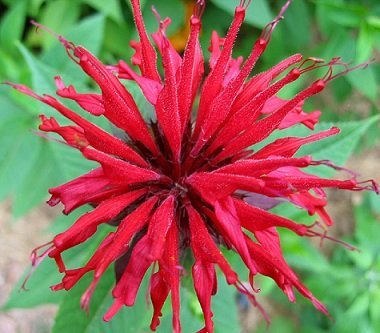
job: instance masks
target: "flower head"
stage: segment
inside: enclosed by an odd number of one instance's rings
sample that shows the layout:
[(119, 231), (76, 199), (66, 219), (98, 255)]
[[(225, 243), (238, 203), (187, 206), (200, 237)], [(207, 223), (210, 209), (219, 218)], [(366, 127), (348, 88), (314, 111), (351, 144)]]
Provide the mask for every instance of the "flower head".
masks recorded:
[[(93, 280), (82, 298), (82, 307), (87, 308), (98, 281), (111, 264), (116, 263), (117, 277), (113, 292), (114, 302), (103, 318), (109, 321), (123, 305), (133, 306), (140, 285), (149, 268), (154, 267), (148, 283), (153, 306), (152, 331), (158, 326), (163, 305), (170, 294), (173, 311), (173, 332), (180, 332), (180, 279), (186, 272), (181, 259), (187, 251), (193, 260), (191, 273), (195, 290), (204, 315), (205, 327), (200, 332), (213, 332), (211, 301), (217, 289), (217, 266), (228, 283), (247, 295), (256, 306), (254, 278), (258, 273), (272, 278), (291, 301), (295, 301), (294, 288), (310, 300), (317, 309), (327, 314), (327, 310), (300, 281), (283, 257), (277, 228), (286, 228), (300, 236), (329, 238), (324, 231), (333, 223), (325, 209), (327, 202), (324, 188), (334, 188), (354, 191), (376, 187), (375, 183), (358, 183), (354, 177), (344, 180), (321, 178), (306, 172), (304, 168), (323, 164), (334, 167), (329, 161), (316, 161), (310, 156), (294, 157), (300, 146), (338, 134), (339, 129), (333, 128), (304, 137), (287, 137), (276, 140), (259, 149), (254, 147), (276, 131), (298, 124), (314, 129), (321, 111), (306, 113), (301, 109), (305, 100), (321, 92), (330, 80), (350, 70), (346, 67), (338, 74), (332, 73), (335, 67), (344, 65), (336, 58), (327, 63), (315, 58), (304, 59), (300, 54), (293, 55), (268, 70), (251, 76), (252, 70), (269, 43), (272, 33), (290, 3), (286, 2), (278, 16), (267, 25), (255, 43), (247, 59), (232, 57), (232, 50), (244, 18), (249, 1), (240, 1), (226, 37), (221, 39), (215, 31), (211, 37), (209, 73), (205, 76), (204, 61), (199, 41), (205, 1), (198, 0), (190, 20), (190, 33), (183, 55), (178, 54), (165, 33), (171, 19), (162, 20), (154, 9), (160, 28), (152, 36), (156, 48), (152, 45), (145, 29), (138, 0), (131, 0), (139, 41), (130, 42), (135, 51), (131, 64), (139, 68), (139, 72), (122, 60), (115, 66), (107, 66), (82, 46), (78, 46), (57, 35), (73, 61), (99, 86), (101, 93), (80, 93), (71, 85), (67, 86), (58, 75), (55, 79), (58, 97), (72, 100), (94, 117), (104, 117), (126, 134), (121, 138), (107, 132), (76, 113), (50, 95), (39, 95), (23, 85), (11, 84), (14, 88), (54, 108), (74, 124), (62, 127), (54, 118), (41, 117), (40, 130), (59, 134), (67, 144), (80, 151), (85, 158), (100, 163), (99, 167), (67, 183), (49, 190), (51, 197), (48, 203), (52, 206), (63, 203), (65, 215), (83, 205), (90, 204), (94, 209), (79, 218), (69, 229), (54, 237), (42, 254), (33, 253), (34, 267), (46, 256), (53, 258), (64, 275), (62, 282), (51, 288), (69, 290), (87, 273), (92, 272)], [(61, 254), (91, 238), (103, 223), (113, 224), (115, 230), (108, 234), (83, 268), (67, 269)], [(313, 215), (318, 215), (321, 222), (305, 225), (271, 213), (265, 208), (286, 200)], [(322, 67), (326, 68), (326, 75), (312, 83), (288, 101), (276, 96), (281, 89), (313, 70)], [(143, 118), (133, 97), (123, 84), (123, 80), (131, 80), (137, 83), (146, 99), (155, 109), (155, 120), (149, 123)], [(237, 252), (249, 270), (249, 277), (239, 277), (221, 252), (221, 247)], [(158, 71), (156, 49), (161, 56), (163, 75)], [(247, 288), (240, 279), (248, 279), (252, 288)]]

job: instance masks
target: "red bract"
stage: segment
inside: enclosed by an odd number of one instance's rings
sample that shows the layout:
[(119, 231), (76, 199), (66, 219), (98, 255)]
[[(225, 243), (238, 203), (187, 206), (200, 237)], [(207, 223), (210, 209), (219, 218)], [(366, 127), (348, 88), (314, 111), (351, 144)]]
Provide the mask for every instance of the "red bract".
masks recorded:
[[(186, 252), (190, 252), (194, 263), (191, 270), (195, 291), (204, 314), (205, 326), (200, 332), (213, 332), (212, 296), (217, 292), (216, 265), (229, 283), (246, 295), (256, 307), (254, 278), (258, 273), (272, 278), (293, 303), (295, 289), (311, 301), (316, 308), (326, 314), (327, 310), (300, 281), (283, 257), (277, 228), (286, 228), (300, 236), (330, 238), (325, 235), (326, 228), (333, 223), (325, 209), (327, 202), (325, 188), (352, 190), (377, 189), (375, 182), (358, 183), (355, 178), (346, 180), (324, 179), (303, 171), (307, 167), (323, 164), (336, 167), (327, 161), (315, 161), (309, 156), (294, 157), (300, 146), (338, 134), (340, 129), (334, 128), (304, 137), (285, 137), (272, 142), (257, 150), (255, 146), (276, 131), (301, 123), (312, 129), (321, 111), (306, 113), (301, 109), (305, 100), (321, 92), (329, 81), (351, 70), (346, 67), (338, 74), (333, 74), (333, 68), (344, 65), (337, 58), (325, 63), (313, 58), (304, 59), (298, 53), (263, 72), (250, 77), (252, 70), (267, 46), (273, 31), (290, 3), (286, 2), (280, 13), (264, 30), (255, 43), (247, 59), (232, 57), (232, 51), (249, 2), (243, 1), (237, 6), (232, 24), (224, 39), (214, 33), (211, 40), (209, 74), (204, 76), (204, 61), (199, 41), (204, 1), (198, 1), (190, 21), (190, 35), (183, 55), (178, 54), (166, 36), (169, 19), (159, 22), (159, 30), (152, 35), (157, 49), (152, 46), (145, 29), (138, 0), (131, 0), (140, 41), (131, 43), (136, 52), (131, 61), (141, 70), (139, 74), (122, 60), (117, 66), (106, 66), (82, 46), (77, 46), (58, 36), (71, 58), (99, 86), (101, 94), (80, 93), (72, 86), (66, 86), (59, 76), (55, 78), (58, 96), (73, 100), (94, 117), (103, 116), (126, 134), (122, 139), (105, 131), (68, 108), (53, 96), (38, 95), (24, 85), (10, 84), (16, 89), (49, 105), (75, 124), (63, 127), (53, 118), (42, 117), (41, 131), (58, 133), (70, 146), (79, 150), (85, 158), (98, 162), (99, 167), (65, 184), (49, 190), (52, 196), (48, 203), (52, 206), (62, 203), (66, 214), (83, 205), (90, 204), (93, 210), (79, 218), (68, 230), (56, 236), (42, 255), (33, 252), (33, 266), (47, 256), (55, 259), (60, 270), (64, 275), (62, 282), (51, 288), (69, 290), (87, 273), (92, 272), (93, 280), (82, 298), (82, 307), (88, 308), (91, 296), (104, 272), (115, 262), (117, 269), (116, 284), (113, 291), (114, 303), (103, 318), (109, 321), (123, 305), (133, 306), (140, 285), (149, 268), (154, 267), (148, 283), (153, 308), (152, 331), (159, 325), (162, 307), (170, 294), (173, 313), (173, 332), (180, 332), (180, 279), (187, 272), (181, 261)], [(116, 229), (106, 237), (84, 267), (72, 269), (67, 268), (62, 258), (62, 253), (84, 242), (96, 233), (99, 226), (106, 223), (113, 225)], [(313, 215), (318, 214), (320, 222), (308, 226), (277, 215), (260, 208), (266, 201), (270, 206), (285, 201), (289, 202)], [(282, 89), (310, 71), (326, 67), (326, 75), (312, 83), (288, 101), (276, 96)], [(143, 118), (133, 97), (123, 85), (123, 80), (132, 80), (137, 83), (147, 100), (154, 107), (156, 120), (148, 124)], [(237, 252), (249, 270), (249, 277), (239, 277), (221, 252), (221, 247)], [(161, 57), (163, 75), (158, 71), (156, 49)], [(252, 289), (240, 280), (249, 280)]]

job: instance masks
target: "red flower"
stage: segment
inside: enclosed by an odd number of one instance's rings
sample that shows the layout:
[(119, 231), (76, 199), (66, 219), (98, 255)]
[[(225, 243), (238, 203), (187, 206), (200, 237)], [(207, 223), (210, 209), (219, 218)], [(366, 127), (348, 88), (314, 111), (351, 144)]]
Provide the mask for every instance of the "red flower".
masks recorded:
[[(286, 3), (278, 16), (264, 30), (255, 43), (248, 58), (232, 59), (232, 49), (245, 15), (248, 1), (241, 1), (226, 37), (221, 39), (215, 32), (211, 40), (210, 73), (205, 77), (199, 38), (204, 1), (199, 0), (190, 21), (190, 34), (183, 56), (177, 53), (164, 33), (171, 20), (160, 21), (159, 31), (152, 35), (162, 60), (164, 79), (158, 71), (156, 53), (146, 33), (138, 0), (131, 0), (140, 41), (130, 43), (136, 51), (131, 63), (139, 67), (141, 74), (137, 74), (128, 64), (122, 61), (116, 66), (106, 66), (82, 46), (77, 46), (58, 36), (70, 56), (100, 87), (101, 94), (78, 93), (73, 86), (66, 86), (60, 77), (56, 77), (57, 95), (74, 101), (94, 116), (103, 116), (127, 135), (122, 139), (108, 133), (68, 108), (51, 95), (38, 95), (23, 85), (11, 84), (16, 89), (52, 107), (76, 125), (62, 126), (53, 118), (42, 117), (41, 131), (58, 133), (70, 146), (80, 150), (84, 157), (99, 163), (100, 167), (65, 184), (49, 190), (51, 207), (63, 202), (65, 215), (82, 205), (89, 204), (95, 208), (81, 217), (66, 231), (56, 236), (43, 253), (38, 255), (36, 248), (33, 258), (34, 265), (47, 256), (55, 259), (64, 279), (52, 290), (71, 289), (87, 272), (93, 272), (94, 279), (82, 298), (82, 307), (87, 308), (92, 294), (103, 273), (116, 261), (117, 281), (113, 291), (114, 303), (103, 318), (109, 321), (123, 305), (132, 306), (142, 280), (148, 269), (153, 265), (149, 289), (154, 311), (150, 329), (156, 330), (164, 303), (170, 293), (173, 310), (173, 332), (180, 332), (180, 280), (185, 271), (181, 264), (181, 256), (190, 251), (193, 259), (192, 274), (194, 287), (204, 314), (205, 326), (200, 332), (213, 332), (211, 300), (217, 289), (216, 265), (222, 271), (228, 283), (233, 285), (256, 305), (254, 282), (255, 275), (262, 274), (272, 278), (291, 300), (295, 301), (294, 288), (310, 300), (316, 308), (326, 314), (327, 310), (300, 281), (283, 257), (277, 228), (286, 228), (303, 237), (326, 236), (315, 229), (321, 225), (324, 230), (333, 223), (325, 210), (327, 202), (324, 187), (350, 190), (377, 189), (374, 182), (367, 186), (353, 179), (337, 180), (320, 178), (301, 170), (311, 166), (332, 163), (314, 160), (309, 156), (293, 157), (301, 146), (336, 134), (340, 131), (334, 128), (305, 137), (286, 137), (275, 141), (258, 150), (253, 147), (275, 131), (300, 123), (312, 129), (321, 112), (304, 113), (302, 106), (306, 99), (321, 92), (328, 82), (350, 70), (346, 68), (339, 74), (333, 74), (333, 66), (343, 65), (337, 58), (325, 63), (313, 58), (304, 60), (300, 54), (293, 55), (268, 70), (250, 77), (253, 68), (267, 46), (272, 33), (290, 2)], [(85, 241), (95, 234), (99, 225), (112, 222), (116, 229), (104, 239), (84, 268), (67, 269), (61, 257), (63, 252)], [(261, 209), (263, 202), (271, 205), (277, 199), (290, 202), (313, 215), (318, 214), (322, 222), (310, 226), (301, 224)], [(276, 96), (281, 89), (313, 69), (327, 67), (327, 74), (307, 87), (290, 100), (283, 100)], [(155, 110), (156, 120), (148, 123), (144, 120), (132, 96), (122, 83), (123, 79), (135, 81)], [(250, 291), (241, 281), (221, 252), (220, 247), (237, 252), (249, 270)]]

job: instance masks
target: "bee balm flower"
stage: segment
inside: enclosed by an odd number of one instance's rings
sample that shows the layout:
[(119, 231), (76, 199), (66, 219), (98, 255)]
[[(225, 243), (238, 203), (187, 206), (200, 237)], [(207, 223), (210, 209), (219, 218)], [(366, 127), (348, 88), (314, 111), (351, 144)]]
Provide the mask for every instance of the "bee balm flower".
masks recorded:
[[(85, 158), (99, 163), (99, 167), (67, 183), (49, 190), (51, 197), (48, 203), (52, 206), (62, 203), (66, 215), (82, 205), (90, 204), (94, 210), (82, 216), (67, 230), (57, 235), (41, 254), (33, 252), (34, 267), (46, 256), (53, 257), (64, 276), (62, 282), (51, 288), (69, 290), (87, 273), (92, 272), (93, 280), (82, 298), (82, 307), (87, 308), (92, 294), (102, 275), (115, 262), (118, 276), (113, 291), (114, 302), (103, 318), (108, 322), (122, 306), (133, 306), (140, 285), (149, 268), (154, 266), (148, 285), (154, 312), (150, 328), (154, 331), (159, 324), (163, 304), (170, 295), (173, 313), (173, 332), (180, 332), (180, 282), (183, 274), (188, 274), (182, 265), (181, 259), (188, 251), (193, 261), (191, 272), (195, 291), (204, 314), (205, 326), (200, 332), (213, 332), (211, 302), (217, 288), (216, 266), (220, 269), (228, 283), (247, 295), (256, 306), (254, 277), (259, 274), (271, 277), (291, 301), (295, 300), (294, 289), (312, 302), (316, 308), (326, 314), (327, 310), (300, 281), (283, 257), (277, 228), (286, 228), (302, 237), (329, 237), (315, 228), (322, 225), (324, 230), (333, 223), (325, 209), (327, 202), (324, 188), (333, 188), (353, 191), (376, 187), (375, 183), (358, 183), (355, 178), (343, 180), (320, 178), (303, 170), (307, 167), (332, 163), (324, 161), (314, 161), (311, 156), (294, 157), (301, 146), (337, 134), (340, 129), (334, 128), (304, 137), (286, 137), (272, 142), (258, 150), (254, 147), (276, 131), (299, 123), (313, 129), (321, 111), (306, 113), (301, 109), (305, 100), (321, 92), (329, 81), (351, 69), (345, 68), (338, 74), (333, 75), (333, 68), (342, 64), (337, 58), (325, 63), (313, 58), (304, 59), (300, 54), (293, 55), (268, 70), (251, 77), (251, 72), (268, 45), (272, 33), (291, 1), (286, 2), (280, 13), (261, 33), (247, 59), (232, 57), (233, 46), (244, 19), (248, 1), (240, 1), (225, 39), (214, 33), (211, 37), (209, 74), (204, 76), (204, 60), (199, 42), (204, 1), (198, 1), (191, 19), (188, 41), (183, 56), (177, 53), (165, 34), (170, 19), (159, 21), (159, 30), (152, 35), (156, 49), (152, 45), (145, 29), (138, 0), (131, 0), (139, 41), (130, 43), (136, 51), (131, 63), (139, 68), (139, 73), (122, 60), (115, 66), (107, 66), (82, 46), (77, 46), (57, 35), (73, 61), (99, 86), (101, 93), (80, 93), (71, 85), (67, 86), (58, 75), (55, 79), (58, 97), (73, 100), (94, 117), (104, 117), (126, 134), (122, 139), (107, 132), (71, 110), (53, 96), (37, 94), (25, 86), (8, 83), (16, 89), (54, 108), (74, 124), (62, 127), (54, 118), (41, 117), (40, 130), (59, 134), (67, 144), (80, 151)], [(99, 225), (111, 223), (115, 230), (108, 234), (84, 267), (68, 269), (62, 258), (62, 253), (86, 241), (96, 233)], [(263, 210), (263, 204), (278, 199), (289, 202), (320, 218), (320, 223), (307, 226)], [(276, 96), (282, 89), (310, 71), (322, 67), (326, 68), (326, 75), (312, 83), (288, 101)], [(146, 99), (154, 107), (156, 119), (149, 123), (144, 120), (133, 97), (123, 84), (123, 80), (132, 80), (137, 83)], [(237, 252), (249, 270), (249, 277), (239, 277), (221, 252), (221, 247)], [(161, 56), (163, 75), (158, 71), (156, 48)], [(253, 288), (247, 288), (241, 279), (247, 279)]]

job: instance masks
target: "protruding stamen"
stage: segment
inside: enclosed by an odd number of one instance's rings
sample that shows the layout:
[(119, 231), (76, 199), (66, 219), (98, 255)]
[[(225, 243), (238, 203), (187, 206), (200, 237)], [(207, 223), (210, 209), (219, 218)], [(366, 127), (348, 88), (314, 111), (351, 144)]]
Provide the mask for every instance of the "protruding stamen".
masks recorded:
[(351, 190), (357, 191), (368, 190), (369, 190), (374, 192), (379, 195), (380, 193), (380, 187), (378, 183), (374, 180), (372, 179), (371, 179), (357, 183), (357, 186)]
[[(20, 288), (20, 290), (27, 290), (26, 285), (28, 281), (36, 269), (49, 254), (54, 247), (53, 243), (51, 240), (50, 242), (43, 244), (42, 245), (35, 248), (31, 253), (31, 260), (32, 266), (30, 270), (26, 276)], [(48, 245), (48, 247), (42, 254), (38, 255), (38, 251), (43, 248), (47, 247)]]
[(323, 165), (334, 169), (335, 170), (339, 171), (343, 171), (352, 176), (355, 178), (356, 178), (360, 175), (359, 174), (347, 168), (339, 166), (333, 163), (332, 161), (328, 160), (319, 160), (317, 161), (313, 161), (312, 160), (311, 165), (319, 166), (317, 165)]
[[(348, 250), (353, 251), (359, 251), (359, 249), (352, 245), (348, 243), (328, 235), (327, 234), (327, 230), (318, 222), (315, 223), (309, 227), (309, 229), (305, 235), (305, 236), (310, 237), (320, 237), (320, 247), (322, 247), (324, 240), (327, 239), (343, 246), (347, 248)], [(314, 230), (310, 230), (315, 226), (318, 226), (322, 228), (324, 232), (319, 232)]]
[(203, 16), (206, 6), (206, 0), (197, 0), (196, 5), (195, 3), (193, 14), (196, 18), (201, 19), (202, 15)]
[(267, 25), (263, 30), (261, 34), (260, 38), (268, 42), (270, 42), (269, 41), (274, 30), (277, 25), (284, 17), (285, 16), (283, 16), (288, 8), (292, 1), (293, 0), (288, 0), (285, 4), (281, 9), (279, 13), (274, 20)]
[[(345, 62), (341, 61), (341, 58), (334, 58), (328, 63), (329, 69), (324, 78), (323, 77), (324, 81), (328, 82), (337, 78), (344, 76), (353, 71), (360, 69), (365, 69), (375, 60), (373, 59), (369, 60), (365, 62), (352, 67), (349, 67), (350, 64)], [(344, 70), (336, 74), (333, 74), (333, 66), (343, 66)]]
[(298, 66), (298, 69), (302, 74), (306, 72), (310, 71), (317, 68), (319, 68), (322, 66), (319, 64), (323, 64), (325, 63), (324, 59), (312, 57), (310, 57), (306, 59)]
[(75, 56), (73, 52), (75, 51), (76, 47), (74, 43), (69, 41), (63, 37), (64, 36), (58, 34), (52, 30), (45, 26), (33, 20), (29, 22), (35, 26), (36, 26), (36, 30), (38, 33), (38, 29), (44, 30), (45, 31), (57, 39), (65, 48), (69, 57), (75, 62), (79, 64), (78, 60)]
[(253, 1), (251, 0), (240, 0), (239, 8), (240, 7), (241, 7), (245, 9), (247, 9), (251, 3)]
[(261, 305), (256, 299), (253, 293), (247, 289), (247, 287), (240, 281), (238, 281), (235, 285), (235, 286), (239, 292), (247, 296), (248, 299), (253, 306), (257, 307), (263, 316), (266, 322), (267, 326), (269, 326), (271, 321), (267, 313)]
[(167, 18), (163, 20), (162, 21), (161, 16), (155, 7), (156, 6), (152, 6), (151, 9), (159, 25), (159, 31), (160, 33), (163, 37), (161, 44), (163, 44), (161, 46), (162, 48), (167, 47), (169, 46), (169, 42), (167, 37), (166, 34), (166, 29), (169, 24), (170, 24), (171, 20), (168, 18)]
[(69, 145), (63, 140), (61, 140), (53, 137), (45, 133), (40, 131), (32, 130), (32, 133), (48, 141), (55, 142), (66, 145)]

